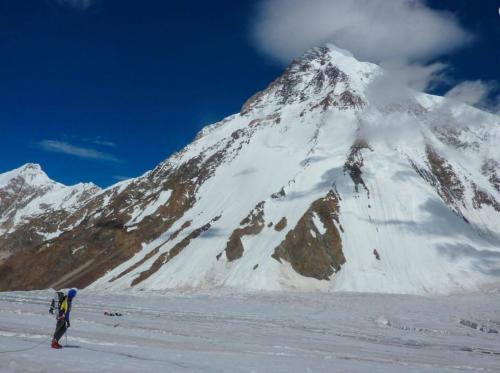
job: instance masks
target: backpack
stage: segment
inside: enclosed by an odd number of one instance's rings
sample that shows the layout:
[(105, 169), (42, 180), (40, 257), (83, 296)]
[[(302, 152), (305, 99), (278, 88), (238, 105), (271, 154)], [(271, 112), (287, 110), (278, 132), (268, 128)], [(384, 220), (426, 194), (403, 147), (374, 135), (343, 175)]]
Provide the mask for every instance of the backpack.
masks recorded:
[(52, 299), (51, 305), (49, 311), (50, 314), (54, 314), (55, 306), (56, 308), (56, 298), (57, 300), (57, 309), (59, 314), (63, 301), (66, 299), (66, 295), (62, 292), (56, 292), (56, 297)]

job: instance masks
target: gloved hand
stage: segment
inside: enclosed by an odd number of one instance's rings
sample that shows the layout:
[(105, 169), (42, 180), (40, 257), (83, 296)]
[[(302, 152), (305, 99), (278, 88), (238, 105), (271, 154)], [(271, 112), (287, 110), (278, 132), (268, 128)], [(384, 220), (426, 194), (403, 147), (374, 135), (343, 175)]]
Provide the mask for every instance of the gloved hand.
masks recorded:
[(66, 320), (66, 325), (68, 329), (70, 326), (70, 321), (68, 320)]
[(54, 314), (54, 310), (55, 309), (51, 308), (49, 309), (49, 313), (53, 315)]

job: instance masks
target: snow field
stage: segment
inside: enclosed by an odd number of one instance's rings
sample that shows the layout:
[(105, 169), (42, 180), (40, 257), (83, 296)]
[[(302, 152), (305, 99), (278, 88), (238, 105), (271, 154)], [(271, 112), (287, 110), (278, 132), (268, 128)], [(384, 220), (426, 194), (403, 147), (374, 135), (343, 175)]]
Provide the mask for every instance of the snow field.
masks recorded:
[[(82, 290), (74, 301), (68, 340), (69, 347), (59, 351), (50, 349), (49, 345), (55, 322), (47, 312), (52, 291), (0, 293), (0, 370), (6, 372), (89, 372), (100, 371), (113, 372), (176, 371), (195, 372), (333, 372), (498, 372), (500, 365), (500, 335), (496, 333), (500, 328), (500, 292), (441, 297), (429, 297), (351, 293), (272, 293), (184, 292), (101, 293)], [(122, 317), (106, 317), (103, 311), (122, 312)]]

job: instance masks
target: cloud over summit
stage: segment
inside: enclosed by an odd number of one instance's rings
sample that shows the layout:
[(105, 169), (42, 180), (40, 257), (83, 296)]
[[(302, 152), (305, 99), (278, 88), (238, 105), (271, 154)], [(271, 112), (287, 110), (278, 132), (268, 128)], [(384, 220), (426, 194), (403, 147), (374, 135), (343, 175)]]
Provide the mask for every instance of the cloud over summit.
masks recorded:
[(395, 60), (424, 62), (445, 54), (470, 42), (474, 37), (460, 26), (456, 18), (450, 13), (433, 10), (426, 6), (424, 0), (267, 0), (260, 3), (256, 20), (253, 26), (252, 35), (255, 42), (262, 51), (286, 64), (312, 47), (327, 43), (331, 43), (350, 51), (359, 59), (378, 63)]

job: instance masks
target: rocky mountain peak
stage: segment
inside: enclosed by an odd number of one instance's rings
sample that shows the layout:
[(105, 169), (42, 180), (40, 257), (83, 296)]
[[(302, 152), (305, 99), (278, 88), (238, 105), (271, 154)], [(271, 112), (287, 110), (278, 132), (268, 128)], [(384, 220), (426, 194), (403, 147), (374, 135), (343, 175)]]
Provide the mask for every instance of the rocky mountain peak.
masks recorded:
[(42, 169), (40, 165), (32, 163), (28, 163), (20, 167), (11, 171), (1, 174), (0, 175), (0, 189), (2, 186), (4, 187), (11, 183), (15, 181), (22, 182), (31, 186), (44, 186), (53, 182), (46, 174)]
[(82, 183), (72, 186), (66, 186), (51, 180), (39, 164), (29, 163), (18, 168), (0, 175), (0, 259), (8, 257), (17, 251), (36, 245), (45, 240), (56, 237), (72, 224), (63, 224), (64, 218), (68, 218), (72, 213), (78, 209), (90, 198), (101, 190), (93, 183)]
[(42, 171), (42, 169), (40, 165), (36, 163), (27, 163), (19, 168), (23, 171), (43, 172)]
[(363, 92), (367, 83), (371, 78), (378, 67), (372, 64), (358, 61), (348, 52), (331, 45), (311, 49), (299, 58), (293, 61), (280, 77), (275, 80), (264, 90), (254, 95), (243, 105), (241, 113), (246, 114), (252, 111), (261, 111), (278, 110), (286, 105), (291, 105), (304, 103), (310, 107), (319, 106), (337, 106), (342, 109), (359, 109), (364, 106), (365, 100)]

